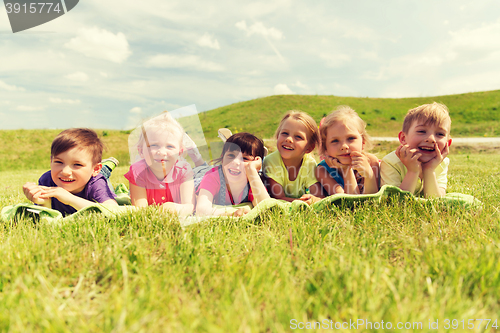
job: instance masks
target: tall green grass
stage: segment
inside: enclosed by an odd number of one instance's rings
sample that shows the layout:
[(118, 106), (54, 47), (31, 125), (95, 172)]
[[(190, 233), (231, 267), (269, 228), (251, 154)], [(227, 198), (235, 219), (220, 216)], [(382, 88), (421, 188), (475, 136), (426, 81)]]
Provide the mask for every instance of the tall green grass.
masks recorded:
[[(444, 319), (497, 318), (499, 312), (500, 268), (499, 191), (500, 155), (450, 155), (449, 191), (473, 194), (485, 204), (483, 210), (471, 210), (432, 203), (392, 202), (362, 205), (353, 210), (331, 209), (320, 214), (301, 213), (288, 218), (272, 214), (257, 224), (220, 220), (192, 226), (183, 231), (175, 217), (161, 214), (152, 208), (115, 219), (105, 219), (99, 215), (89, 215), (61, 225), (33, 224), (27, 220), (4, 225), (0, 232), (0, 331), (112, 332), (290, 332), (292, 318), (302, 323), (326, 319), (338, 322), (361, 319), (377, 322), (422, 322), (424, 331), (428, 331), (428, 320), (438, 321), (443, 332)], [(24, 201), (19, 185), (44, 170), (35, 170), (26, 174), (13, 171), (0, 171), (1, 205)]]

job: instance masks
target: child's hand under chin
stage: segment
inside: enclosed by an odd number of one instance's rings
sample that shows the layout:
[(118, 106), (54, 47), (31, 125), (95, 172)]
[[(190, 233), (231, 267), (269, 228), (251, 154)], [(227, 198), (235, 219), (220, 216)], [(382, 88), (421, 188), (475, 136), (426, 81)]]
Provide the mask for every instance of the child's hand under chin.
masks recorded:
[(417, 152), (417, 149), (410, 149), (408, 145), (400, 145), (395, 152), (396, 155), (407, 169), (409, 171), (420, 173), (421, 163), (417, 160), (423, 155)]
[(351, 165), (352, 169), (357, 170), (361, 176), (365, 178), (369, 178), (373, 177), (373, 170), (370, 164), (370, 162), (367, 156), (361, 152), (352, 152), (351, 155), (352, 164)]
[(446, 157), (449, 153), (449, 146), (446, 142), (445, 146), (441, 152), (439, 149), (437, 143), (435, 143), (434, 147), (436, 152), (436, 156), (430, 160), (426, 162), (421, 164), (423, 170), (435, 170), (439, 164), (443, 163), (442, 162)]
[(261, 170), (262, 166), (262, 160), (260, 156), (256, 156), (254, 160), (252, 161), (245, 162), (245, 168), (248, 175), (248, 171), (252, 169), (257, 171)]
[(70, 205), (71, 199), (74, 198), (74, 195), (68, 191), (60, 187), (48, 187), (42, 186), (40, 187), (44, 190), (41, 196), (42, 198), (47, 199), (54, 197), (55, 198), (62, 203), (68, 205)]
[(23, 186), (23, 191), (25, 195), (28, 199), (29, 200), (36, 204), (41, 205), (45, 204), (47, 200), (50, 200), (47, 198), (43, 198), (43, 195), (44, 191), (42, 187), (34, 183), (28, 182)]
[(325, 160), (327, 164), (330, 168), (334, 168), (344, 170), (350, 168), (350, 165), (346, 165), (341, 163), (340, 162), (337, 158), (327, 155), (325, 156)]

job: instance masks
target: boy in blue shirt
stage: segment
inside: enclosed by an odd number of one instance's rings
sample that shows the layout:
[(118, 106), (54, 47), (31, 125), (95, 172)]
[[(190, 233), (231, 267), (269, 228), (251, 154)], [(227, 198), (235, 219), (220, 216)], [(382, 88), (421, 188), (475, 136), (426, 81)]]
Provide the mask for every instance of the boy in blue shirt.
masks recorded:
[(63, 131), (52, 141), (51, 152), (51, 170), (43, 174), (37, 184), (28, 182), (23, 187), (24, 194), (33, 203), (60, 211), (65, 216), (71, 214), (96, 202), (106, 204), (117, 205), (116, 196), (107, 184), (107, 179), (100, 173), (102, 166), (101, 161), (103, 148), (103, 144), (93, 129), (75, 128)]

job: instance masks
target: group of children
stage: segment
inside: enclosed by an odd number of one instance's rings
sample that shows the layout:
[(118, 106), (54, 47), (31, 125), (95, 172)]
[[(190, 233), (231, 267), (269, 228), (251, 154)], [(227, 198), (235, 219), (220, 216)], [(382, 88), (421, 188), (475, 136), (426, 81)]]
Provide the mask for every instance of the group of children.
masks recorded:
[[(364, 122), (352, 108), (345, 106), (339, 107), (321, 121), (319, 128), (313, 118), (302, 111), (288, 111), (281, 120), (276, 131), (277, 150), (267, 156), (263, 141), (250, 133), (237, 133), (226, 138), (221, 155), (211, 167), (207, 165), (179, 123), (166, 112), (143, 124), (136, 144), (138, 158), (124, 176), (129, 182), (131, 204), (137, 207), (155, 205), (166, 211), (181, 215), (244, 215), (250, 211), (250, 206), (245, 206), (229, 214), (225, 207), (250, 202), (255, 206), (269, 197), (288, 201), (301, 200), (311, 204), (327, 196), (339, 193), (356, 194), (376, 193), (381, 185), (393, 185), (410, 192), (431, 197), (443, 196), (446, 192), (451, 119), (445, 104), (431, 103), (412, 109), (407, 113), (399, 136), (400, 146), (381, 160), (368, 152), (372, 145)], [(40, 177), (38, 184), (28, 182), (22, 187), (26, 197), (34, 203), (58, 210), (67, 215), (95, 202), (116, 205), (115, 196), (108, 182), (110, 167), (101, 162), (103, 145), (94, 131), (87, 129), (69, 129), (59, 134), (51, 145), (51, 170)], [(185, 150), (196, 164), (194, 170), (183, 157)], [(321, 161), (318, 165), (310, 153), (319, 148)]]

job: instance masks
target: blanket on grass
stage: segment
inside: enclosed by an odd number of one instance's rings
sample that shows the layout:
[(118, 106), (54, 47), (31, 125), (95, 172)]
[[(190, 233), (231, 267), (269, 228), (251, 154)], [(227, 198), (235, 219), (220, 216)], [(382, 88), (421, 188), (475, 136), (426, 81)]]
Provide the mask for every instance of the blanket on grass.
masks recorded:
[(30, 203), (19, 203), (19, 204), (3, 207), (0, 213), (0, 220), (5, 222), (14, 221), (22, 219), (32, 219), (35, 223), (44, 222), (51, 224), (60, 223), (91, 213), (98, 213), (102, 214), (106, 217), (113, 218), (130, 211), (135, 208), (132, 206), (123, 206), (107, 205), (96, 203), (82, 209), (71, 215), (64, 217), (59, 211)]
[[(243, 217), (221, 217), (215, 216), (199, 217), (191, 216), (180, 219), (181, 226), (185, 227), (189, 225), (213, 219), (242, 219), (249, 222), (258, 220), (268, 213), (277, 211), (284, 215), (290, 215), (302, 211), (318, 212), (329, 209), (352, 209), (364, 202), (376, 202), (408, 200), (423, 203), (441, 203), (449, 206), (470, 209), (482, 209), (482, 202), (470, 195), (458, 193), (447, 193), (445, 197), (429, 199), (415, 197), (412, 193), (400, 190), (397, 186), (384, 185), (377, 193), (364, 195), (337, 194), (323, 199), (310, 206), (299, 200), (288, 202), (271, 198), (263, 201), (254, 208), (251, 203), (245, 203), (233, 206), (223, 206), (228, 213), (234, 213), (237, 209), (247, 206), (252, 210)], [(63, 218), (62, 214), (58, 211), (29, 203), (22, 203), (6, 207), (1, 210), (0, 219), (6, 222), (21, 218), (30, 218), (36, 221), (45, 221), (50, 223), (66, 221), (90, 212), (101, 213), (107, 217), (114, 217), (133, 210), (133, 206), (112, 206), (95, 203), (69, 216)]]
[[(263, 201), (253, 208), (250, 203), (234, 206), (226, 207), (226, 211), (230, 213), (235, 211), (244, 205), (250, 205), (251, 211), (240, 219), (249, 222), (253, 222), (257, 221), (267, 214), (274, 212), (278, 212), (284, 215), (292, 215), (302, 211), (320, 212), (329, 209), (352, 209), (364, 202), (376, 202), (408, 200), (421, 203), (438, 203), (454, 207), (459, 207), (467, 209), (482, 209), (482, 202), (470, 195), (459, 193), (447, 193), (445, 197), (428, 199), (414, 196), (411, 192), (403, 191), (397, 187), (388, 185), (384, 185), (377, 193), (360, 195), (340, 194), (333, 195), (323, 199), (309, 206), (305, 203), (299, 200), (288, 202), (271, 198)], [(237, 219), (233, 217), (216, 217), (212, 216), (202, 217), (197, 217), (191, 216), (180, 220), (181, 226), (186, 227), (193, 224), (213, 219)]]

